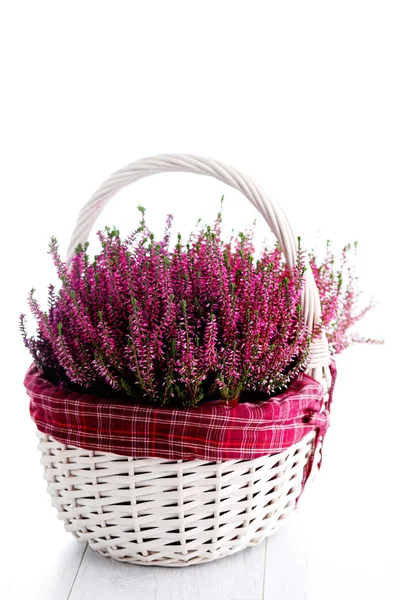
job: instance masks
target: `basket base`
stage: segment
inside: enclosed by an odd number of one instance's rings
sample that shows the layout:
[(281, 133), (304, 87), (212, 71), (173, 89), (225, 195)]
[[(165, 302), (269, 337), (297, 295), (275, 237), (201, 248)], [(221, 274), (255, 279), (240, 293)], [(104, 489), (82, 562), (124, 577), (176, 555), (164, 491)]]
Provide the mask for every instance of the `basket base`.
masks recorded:
[[(140, 560), (136, 560), (130, 556), (126, 557), (118, 557), (107, 551), (98, 550), (89, 542), (90, 549), (100, 554), (106, 558), (110, 558), (122, 562), (134, 565), (146, 566), (173, 567), (186, 567), (197, 564), (201, 564), (214, 561), (232, 555), (249, 547), (257, 546), (274, 533), (283, 525), (289, 522), (294, 514), (294, 510), (279, 520), (275, 528), (271, 528), (268, 532), (265, 532), (260, 538), (254, 538), (250, 541), (241, 540), (244, 542), (241, 545), (233, 547), (220, 553), (212, 553), (209, 557), (205, 556), (202, 557), (194, 556), (185, 561), (186, 556), (174, 561), (168, 561), (164, 559), (158, 560), (150, 560), (144, 563), (143, 556)], [(80, 537), (78, 540), (84, 542)]]

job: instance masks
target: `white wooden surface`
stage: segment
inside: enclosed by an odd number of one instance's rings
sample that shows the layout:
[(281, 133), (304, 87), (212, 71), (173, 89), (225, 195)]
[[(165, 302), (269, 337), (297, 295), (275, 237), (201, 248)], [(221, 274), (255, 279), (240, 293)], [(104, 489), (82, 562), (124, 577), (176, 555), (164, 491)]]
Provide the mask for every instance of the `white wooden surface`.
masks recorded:
[[(293, 520), (263, 544), (213, 563), (182, 569), (130, 566), (101, 557), (65, 533), (47, 496), (39, 462), (33, 425), (27, 427), (25, 448), (10, 461), (5, 461), (5, 471), (13, 480), (12, 493), (5, 496), (7, 505), (1, 512), (9, 517), (2, 524), (3, 549), (8, 551), (0, 586), (0, 597), (5, 599), (46, 600), (335, 600), (371, 599), (398, 600), (400, 596), (398, 576), (400, 531), (397, 475), (398, 451), (399, 394), (392, 386), (392, 380), (372, 374), (395, 368), (388, 358), (393, 342), (389, 339), (386, 348), (359, 348), (351, 350), (338, 361), (339, 371), (331, 428), (326, 437), (323, 468), (318, 478), (307, 491)], [(23, 480), (14, 477), (23, 453), (28, 453), (28, 467)], [(391, 417), (383, 422), (380, 413), (384, 398)], [(23, 496), (27, 485), (30, 491), (30, 504)], [(20, 402), (21, 420), (27, 406)]]
[(134, 600), (215, 600), (219, 599), (240, 600), (258, 600), (262, 598), (265, 551), (265, 543), (255, 548), (248, 549), (231, 557), (205, 565), (198, 565), (188, 568), (179, 569), (159, 567), (135, 566), (118, 563), (102, 557), (91, 551), (86, 552), (69, 600), (110, 600), (124, 600), (128, 598)]

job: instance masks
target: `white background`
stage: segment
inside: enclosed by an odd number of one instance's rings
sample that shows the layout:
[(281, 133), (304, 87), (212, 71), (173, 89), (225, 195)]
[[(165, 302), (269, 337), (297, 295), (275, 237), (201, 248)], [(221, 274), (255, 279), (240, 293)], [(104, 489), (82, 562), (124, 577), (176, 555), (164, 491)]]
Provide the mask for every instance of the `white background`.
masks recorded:
[[(260, 573), (259, 549), (220, 565), (165, 578), (166, 586), (135, 590), (134, 570), (106, 571), (103, 562), (92, 564), (86, 554), (70, 600), (82, 598), (181, 598), (241, 600), (270, 599), (398, 598), (399, 533), (398, 450), (399, 394), (397, 385), (399, 324), (398, 204), (400, 195), (400, 6), (396, 1), (277, 2), (227, 1), (177, 2), (137, 2), (3, 2), (0, 9), (1, 111), (1, 315), (2, 443), (0, 520), (3, 598), (66, 599), (73, 583), (73, 566), (80, 555), (58, 521), (46, 494), (22, 380), (30, 360), (18, 336), (18, 314), (26, 309), (26, 294), (33, 285), (42, 299), (54, 275), (46, 246), (54, 233), (65, 251), (76, 216), (83, 203), (110, 172), (139, 157), (164, 152), (186, 152), (214, 157), (249, 173), (283, 208), (310, 245), (317, 237), (333, 239), (338, 248), (353, 239), (359, 242), (358, 261), (361, 287), (382, 302), (360, 330), (367, 335), (385, 335), (386, 346), (353, 348), (337, 360), (340, 370), (331, 428), (327, 438), (323, 471), (295, 520), (267, 544), (265, 579)], [(224, 192), (227, 227), (240, 227), (254, 219), (254, 212), (243, 198), (216, 181), (189, 175), (166, 175), (141, 181), (120, 194), (106, 209), (97, 225), (116, 224), (126, 233), (138, 223), (137, 203), (147, 206), (150, 221), (159, 232), (168, 211), (175, 214), (177, 225), (184, 231), (199, 218), (212, 219)], [(152, 577), (139, 569), (136, 577)], [(206, 591), (200, 582), (211, 581)]]

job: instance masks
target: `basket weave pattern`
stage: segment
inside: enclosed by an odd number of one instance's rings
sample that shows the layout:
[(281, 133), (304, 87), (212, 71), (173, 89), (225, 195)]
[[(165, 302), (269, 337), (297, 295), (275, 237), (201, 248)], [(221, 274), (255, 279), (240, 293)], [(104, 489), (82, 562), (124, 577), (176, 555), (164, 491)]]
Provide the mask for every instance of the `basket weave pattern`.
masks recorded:
[(256, 544), (275, 531), (292, 512), (302, 491), (303, 474), (308, 465), (315, 436), (313, 432), (301, 441), (284, 452), (251, 460), (212, 462), (198, 460), (186, 461), (171, 461), (164, 459), (137, 459), (94, 451), (88, 451), (61, 444), (45, 434), (38, 432), (48, 490), (67, 531), (105, 556), (136, 564), (150, 563), (158, 565), (181, 566), (205, 562), (236, 552), (250, 545)]

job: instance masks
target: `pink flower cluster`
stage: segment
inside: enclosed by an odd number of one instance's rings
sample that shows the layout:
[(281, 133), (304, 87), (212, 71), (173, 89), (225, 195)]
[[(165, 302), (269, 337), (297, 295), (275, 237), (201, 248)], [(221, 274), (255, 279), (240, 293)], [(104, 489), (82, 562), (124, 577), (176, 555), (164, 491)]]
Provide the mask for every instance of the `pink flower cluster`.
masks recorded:
[(322, 312), (321, 324), (325, 329), (332, 355), (338, 354), (354, 343), (382, 343), (382, 340), (361, 337), (358, 333), (353, 333), (351, 329), (357, 323), (376, 305), (371, 299), (366, 306), (361, 306), (361, 293), (358, 286), (358, 281), (355, 271), (355, 261), (351, 262), (351, 257), (355, 258), (357, 243), (349, 243), (343, 248), (338, 265), (332, 250), (330, 241), (328, 241), (324, 258), (319, 262), (314, 251), (309, 254), (309, 263), (314, 276), (321, 300)]
[[(221, 240), (221, 213), (212, 227), (203, 227), (192, 233), (185, 245), (179, 235), (177, 245), (170, 248), (172, 216), (168, 217), (163, 239), (157, 243), (145, 224), (143, 208), (139, 207), (142, 213), (141, 226), (123, 241), (117, 230), (108, 228), (98, 234), (102, 247), (102, 252), (91, 261), (87, 252), (89, 244), (78, 248), (69, 269), (59, 256), (57, 240), (52, 238), (50, 249), (61, 285), (57, 294), (53, 285), (49, 287), (47, 312), (41, 309), (32, 290), (29, 297), (30, 308), (37, 322), (37, 336), (27, 337), (25, 316), (21, 314), (20, 327), (25, 344), (48, 379), (73, 389), (77, 388), (108, 397), (122, 396), (164, 404), (171, 403), (181, 406), (195, 405), (202, 401), (221, 399), (233, 403), (241, 399), (256, 399), (282, 389), (306, 364), (311, 340), (301, 315), (300, 296), (304, 281), (304, 256), (299, 244), (297, 265), (289, 272), (281, 248), (264, 249), (259, 259), (255, 260), (252, 230), (240, 234), (226, 243)], [(377, 342), (350, 333), (349, 329), (373, 307), (372, 302), (360, 310), (357, 279), (348, 258), (356, 245), (349, 244), (343, 249), (338, 269), (329, 242), (325, 256), (321, 262), (313, 251), (309, 256), (310, 265), (321, 297), (322, 311), (321, 326), (325, 327), (332, 354), (337, 354), (354, 342)], [(321, 333), (318, 327), (312, 337)]]
[(29, 297), (30, 308), (37, 322), (36, 337), (27, 337), (24, 318), (21, 314), (21, 330), (26, 345), (47, 378), (67, 386), (83, 388), (93, 393), (110, 397), (121, 394), (136, 399), (190, 406), (206, 400), (219, 399), (234, 402), (240, 397), (259, 397), (282, 388), (305, 366), (310, 340), (302, 318), (299, 301), (304, 279), (304, 256), (299, 247), (297, 265), (289, 272), (279, 247), (265, 251), (255, 260), (251, 232), (242, 233), (228, 243), (221, 241), (220, 213), (213, 227), (203, 227), (193, 233), (185, 245), (178, 235), (178, 243), (170, 249), (171, 217), (168, 218), (164, 238), (158, 243), (148, 230), (143, 217), (140, 227), (124, 241), (114, 228), (97, 233), (103, 246), (101, 253), (92, 260), (88, 257), (87, 246), (78, 248), (69, 270), (60, 258), (56, 239), (52, 239), (50, 249), (61, 285), (58, 293), (50, 286), (48, 311), (41, 310), (32, 291)]

